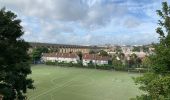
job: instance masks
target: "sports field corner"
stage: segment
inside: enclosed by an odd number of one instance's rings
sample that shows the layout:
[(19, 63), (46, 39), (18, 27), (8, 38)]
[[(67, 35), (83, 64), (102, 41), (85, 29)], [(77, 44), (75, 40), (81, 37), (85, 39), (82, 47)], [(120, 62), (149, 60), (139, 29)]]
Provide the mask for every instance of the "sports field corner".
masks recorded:
[(139, 75), (139, 74), (123, 72), (113, 71), (104, 70), (88, 69), (84, 68), (64, 67), (51, 66), (43, 65), (35, 65), (37, 66), (32, 66), (32, 73), (33, 74), (28, 77), (32, 77), (35, 82), (34, 84), (36, 88), (36, 89), (28, 91), (28, 100), (129, 100), (127, 99), (137, 96), (135, 95), (140, 95), (142, 92), (138, 90), (137, 86), (133, 83), (132, 77), (140, 76)]

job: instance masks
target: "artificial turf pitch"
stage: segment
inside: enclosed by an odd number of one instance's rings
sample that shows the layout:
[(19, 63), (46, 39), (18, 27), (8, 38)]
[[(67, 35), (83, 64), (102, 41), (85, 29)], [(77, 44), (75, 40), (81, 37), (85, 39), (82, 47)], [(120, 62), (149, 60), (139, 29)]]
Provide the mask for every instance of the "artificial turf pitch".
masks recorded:
[(30, 77), (35, 81), (34, 84), (36, 88), (37, 89), (31, 90), (29, 90), (27, 94), (28, 96), (28, 100), (128, 100), (128, 99), (136, 96), (141, 94), (141, 90), (140, 92), (137, 87), (134, 83), (132, 79), (132, 77), (139, 76), (139, 74), (138, 74), (123, 72), (114, 71), (100, 70), (83, 68), (65, 67), (50, 66), (44, 65), (35, 65), (37, 66), (32, 66), (32, 75), (28, 76)]

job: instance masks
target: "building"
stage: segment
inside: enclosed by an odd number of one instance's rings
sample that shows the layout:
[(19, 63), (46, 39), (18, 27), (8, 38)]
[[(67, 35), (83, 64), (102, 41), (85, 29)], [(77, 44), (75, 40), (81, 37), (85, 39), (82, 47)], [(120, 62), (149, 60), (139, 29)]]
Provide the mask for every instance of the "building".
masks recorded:
[(131, 46), (121, 46), (122, 51), (123, 53), (128, 52), (133, 52), (133, 47)]
[(103, 50), (107, 51), (108, 48), (99, 46), (89, 46), (79, 45), (75, 45), (61, 44), (57, 44), (47, 43), (43, 43), (29, 42), (30, 46), (29, 51), (30, 54), (34, 48), (41, 47), (47, 47), (49, 50), (54, 49), (58, 51), (56, 52), (63, 53), (75, 53), (80, 52), (85, 53), (89, 53), (90, 50), (97, 51)]
[(132, 54), (136, 54), (137, 57), (141, 59), (148, 55), (147, 53), (140, 51), (142, 52), (125, 52), (124, 54), (127, 59), (129, 59), (129, 58)]
[(84, 67), (85, 66), (89, 65), (87, 64), (91, 62), (94, 64), (100, 65), (109, 64), (109, 61), (111, 58), (107, 56), (103, 57), (105, 56), (100, 56), (96, 54), (84, 54), (82, 58), (83, 62)]
[(44, 53), (42, 56), (42, 60), (45, 62), (49, 61), (56, 62), (54, 61), (62, 62), (71, 63), (69, 62), (76, 63), (80, 60), (79, 59), (78, 55), (74, 54), (76, 53)]

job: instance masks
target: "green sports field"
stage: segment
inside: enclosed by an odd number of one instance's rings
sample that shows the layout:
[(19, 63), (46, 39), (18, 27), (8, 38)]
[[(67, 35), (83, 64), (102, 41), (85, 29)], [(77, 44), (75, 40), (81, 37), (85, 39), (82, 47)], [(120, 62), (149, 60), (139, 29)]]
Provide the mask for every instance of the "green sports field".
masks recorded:
[(29, 90), (27, 95), (29, 100), (127, 100), (132, 97), (134, 97), (137, 95), (141, 94), (141, 93), (135, 85), (131, 77), (135, 76), (139, 76), (139, 74), (130, 73), (124, 72), (111, 71), (103, 70), (87, 69), (83, 68), (65, 67), (50, 66), (42, 65), (35, 65), (37, 66), (32, 66), (32, 70), (33, 72), (31, 76), (35, 81), (34, 85), (35, 85), (36, 89), (34, 90)]

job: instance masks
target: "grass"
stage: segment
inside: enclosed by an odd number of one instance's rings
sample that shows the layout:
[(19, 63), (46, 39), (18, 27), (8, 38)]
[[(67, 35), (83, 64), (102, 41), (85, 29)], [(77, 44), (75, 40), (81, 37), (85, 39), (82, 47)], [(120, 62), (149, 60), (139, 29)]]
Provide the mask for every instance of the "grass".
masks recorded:
[(34, 84), (36, 88), (35, 90), (29, 90), (27, 94), (29, 100), (128, 100), (128, 99), (136, 96), (141, 94), (137, 87), (134, 83), (131, 77), (135, 76), (133, 77), (140, 75), (138, 74), (124, 72), (112, 71), (103, 70), (87, 69), (82, 68), (66, 67), (49, 66), (45, 65), (35, 65), (37, 66), (32, 66), (32, 70), (33, 72), (31, 76), (34, 80), (35, 82)]

